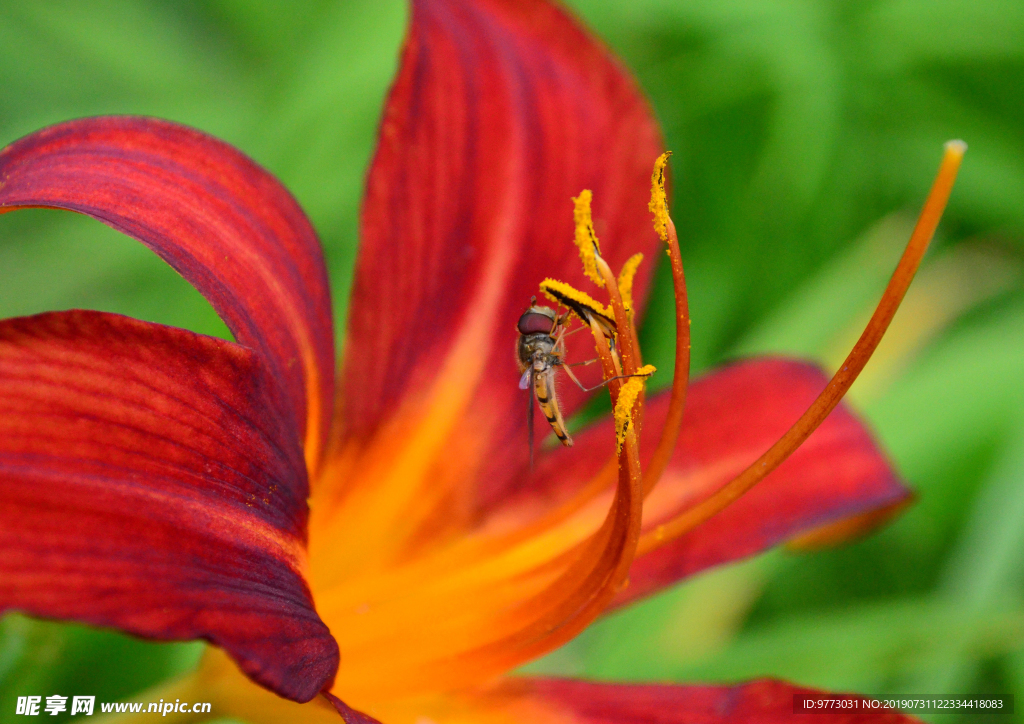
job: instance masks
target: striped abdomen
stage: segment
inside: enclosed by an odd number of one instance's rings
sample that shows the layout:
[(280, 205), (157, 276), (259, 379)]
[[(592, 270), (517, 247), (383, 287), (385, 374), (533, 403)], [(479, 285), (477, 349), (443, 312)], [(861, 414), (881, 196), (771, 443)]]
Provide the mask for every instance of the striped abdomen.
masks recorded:
[(566, 429), (563, 417), (559, 407), (554, 387), (554, 367), (550, 367), (540, 372), (534, 372), (534, 393), (542, 412), (552, 428), (555, 434), (564, 446), (572, 446), (573, 442)]

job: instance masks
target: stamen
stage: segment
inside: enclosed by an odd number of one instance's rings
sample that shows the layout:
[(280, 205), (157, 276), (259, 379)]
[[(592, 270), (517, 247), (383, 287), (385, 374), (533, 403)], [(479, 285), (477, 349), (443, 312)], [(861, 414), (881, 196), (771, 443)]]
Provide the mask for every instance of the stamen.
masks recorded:
[(802, 444), (839, 403), (874, 351), (892, 319), (930, 243), (947, 202), (966, 148), (964, 141), (955, 140), (945, 143), (945, 152), (936, 178), (905, 251), (894, 272), (870, 321), (844, 363), (820, 395), (790, 429), (759, 458), (735, 478), (705, 500), (642, 536), (636, 555), (642, 555), (692, 530), (731, 504), (768, 475)]
[[(592, 319), (589, 325), (595, 344), (595, 348), (602, 367), (602, 375), (605, 380), (620, 377), (623, 373), (621, 362), (609, 344), (610, 337), (604, 333), (602, 326), (596, 319)], [(613, 381), (607, 385), (613, 407), (617, 402), (618, 396), (622, 383)]]
[(652, 193), (648, 208), (654, 216), (654, 227), (662, 241), (668, 242), (668, 224), (671, 223), (668, 211), (667, 197), (665, 189), (665, 169), (669, 158), (673, 153), (668, 150), (656, 159), (652, 175)]
[(634, 408), (637, 401), (644, 388), (647, 377), (657, 370), (651, 365), (646, 365), (635, 372), (639, 375), (643, 375), (646, 377), (631, 377), (623, 384), (619, 391), (619, 395), (613, 413), (615, 423), (617, 451), (621, 452), (627, 431), (631, 429), (634, 419)]
[(585, 273), (592, 281), (600, 287), (604, 287), (605, 283), (596, 267), (595, 258), (600, 255), (599, 243), (593, 226), (591, 209), (592, 191), (583, 189), (578, 197), (573, 198), (574, 204), (574, 211), (575, 233), (574, 240), (579, 249)]
[(671, 152), (666, 152), (656, 160), (652, 178), (651, 200), (649, 206), (654, 216), (654, 226), (661, 239), (667, 242), (673, 280), (676, 311), (676, 350), (673, 381), (668, 411), (658, 444), (647, 469), (644, 474), (645, 496), (656, 485), (667, 466), (675, 450), (681, 429), (688, 385), (690, 362), (690, 320), (685, 275), (675, 226), (668, 212), (667, 199), (664, 185), (666, 164)]
[(636, 333), (623, 304), (616, 278), (606, 261), (599, 254), (595, 258), (596, 265), (606, 284), (610, 305), (618, 332), (616, 336), (617, 347), (622, 363), (622, 375), (632, 375), (640, 365), (639, 350)]
[(584, 292), (578, 290), (566, 283), (548, 278), (541, 282), (540, 289), (548, 298), (554, 302), (562, 304), (572, 310), (583, 323), (589, 325), (592, 319), (596, 317), (606, 328), (606, 335), (610, 338), (614, 336), (615, 324), (612, 310), (594, 299)]
[(638, 268), (644, 257), (643, 253), (637, 253), (630, 257), (625, 263), (621, 269), (618, 278), (618, 286), (625, 310), (630, 321), (632, 324), (634, 307), (632, 295), (633, 281)]

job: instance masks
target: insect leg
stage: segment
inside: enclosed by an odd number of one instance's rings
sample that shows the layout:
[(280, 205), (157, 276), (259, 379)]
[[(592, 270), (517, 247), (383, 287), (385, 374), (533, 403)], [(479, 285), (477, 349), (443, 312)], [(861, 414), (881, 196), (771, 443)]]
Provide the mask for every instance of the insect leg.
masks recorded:
[(576, 377), (572, 371), (571, 372), (570, 366), (563, 363), (561, 363), (561, 366), (569, 376), (576, 384), (581, 390), (588, 391)]
[(581, 382), (576, 377), (569, 368), (570, 366), (560, 362), (560, 365), (581, 390), (588, 392), (595, 390), (615, 380), (633, 377), (643, 377), (648, 375), (632, 374), (634, 375), (619, 375), (606, 379), (594, 386), (589, 388), (583, 386)]
[(557, 334), (555, 337), (555, 341), (554, 350), (556, 354), (564, 355), (565, 353), (564, 337), (566, 333), (566, 329), (564, 326), (560, 326)]

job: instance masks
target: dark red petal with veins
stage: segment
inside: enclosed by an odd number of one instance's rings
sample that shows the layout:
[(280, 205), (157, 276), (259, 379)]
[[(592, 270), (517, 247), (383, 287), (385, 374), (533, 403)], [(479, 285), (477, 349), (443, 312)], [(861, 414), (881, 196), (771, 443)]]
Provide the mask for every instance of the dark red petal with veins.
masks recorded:
[(238, 342), (259, 352), (280, 384), (295, 431), (309, 430), (313, 437), (312, 455), (326, 434), (333, 403), (333, 333), (328, 284), (320, 246), (310, 223), (291, 195), (272, 176), (231, 146), (197, 131), (168, 122), (145, 118), (107, 117), (71, 121), (39, 131), (0, 151), (0, 212), (27, 206), (63, 208), (89, 215), (145, 243), (192, 283), (222, 315)]
[[(653, 592), (708, 567), (745, 557), (826, 525), (859, 517), (906, 501), (911, 497), (862, 422), (841, 404), (789, 459), (755, 488), (714, 518), (685, 536), (633, 561), (629, 585), (614, 603), (620, 605)], [(754, 460), (789, 428), (829, 380), (816, 366), (774, 357), (736, 363), (697, 380), (689, 391), (680, 442), (664, 476), (644, 505), (644, 531), (719, 488)], [(540, 509), (568, 495), (597, 472), (613, 450), (614, 431), (609, 421), (575, 435), (575, 448), (555, 451), (540, 462), (532, 485), (505, 505)], [(645, 410), (642, 431), (641, 457), (651, 454), (667, 410), (667, 394), (650, 397)], [(544, 501), (537, 500), (545, 480)]]
[[(540, 679), (521, 682), (525, 695), (566, 712), (566, 720), (579, 724), (792, 724), (803, 720), (829, 724), (911, 724), (920, 721), (898, 711), (873, 708), (879, 704), (858, 695), (830, 693), (802, 687), (776, 680), (758, 680), (733, 686), (620, 685), (556, 679)], [(795, 701), (821, 701), (832, 700), (834, 708), (795, 713)]]
[[(517, 321), (547, 275), (588, 288), (574, 244), (571, 196), (593, 189), (595, 222), (605, 255), (615, 270), (634, 252), (654, 250), (656, 242), (647, 208), (652, 163), (663, 148), (652, 113), (624, 69), (563, 10), (541, 0), (414, 0), (410, 31), (385, 112), (362, 215), (362, 237), (346, 342), (343, 415), (346, 439), (365, 440), (410, 396), (427, 389), (466, 335), (467, 352), (458, 360), (474, 398), (462, 419), (463, 431), (487, 441), (484, 497), (501, 493), (515, 464), (526, 460), (525, 408), (513, 355)], [(636, 289), (643, 299), (653, 262), (642, 266)], [(567, 388), (563, 404), (571, 411), (583, 397)]]
[(338, 647), (315, 611), (304, 579), (307, 482), (302, 455), (286, 414), (278, 412), (263, 390), (260, 358), (248, 348), (185, 331), (98, 312), (71, 311), (0, 321), (0, 582), (0, 610), (17, 609), (38, 616), (77, 620), (159, 639), (204, 638), (226, 649), (252, 679), (288, 698), (307, 701), (333, 678), (338, 664)]

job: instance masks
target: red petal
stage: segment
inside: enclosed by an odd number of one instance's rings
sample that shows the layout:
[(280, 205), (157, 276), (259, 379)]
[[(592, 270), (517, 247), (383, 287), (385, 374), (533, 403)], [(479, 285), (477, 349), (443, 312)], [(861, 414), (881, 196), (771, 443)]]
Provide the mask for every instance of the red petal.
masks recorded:
[[(862, 523), (871, 513), (897, 505), (911, 497), (864, 426), (845, 406), (840, 406), (784, 464), (746, 495), (696, 530), (634, 561), (629, 584), (616, 601), (615, 606), (643, 596), (703, 569), (750, 555), (829, 524), (852, 519)], [(737, 363), (698, 380), (690, 388), (679, 445), (666, 473), (644, 505), (645, 531), (720, 487), (749, 464), (786, 431), (827, 383), (828, 378), (812, 364), (768, 358)], [(578, 434), (574, 449), (557, 451), (542, 461), (524, 493), (506, 502), (503, 508), (537, 509), (551, 507), (550, 498), (562, 499), (597, 472), (614, 451), (614, 432), (609, 421)], [(651, 397), (644, 413), (642, 452), (651, 455), (667, 409), (667, 394)], [(544, 495), (543, 505), (530, 502)]]
[[(346, 344), (343, 418), (347, 439), (365, 440), (411, 394), (420, 394), (450, 366), (457, 370), (470, 398), (461, 422), (463, 430), (492, 446), (479, 454), (493, 472), (478, 476), (491, 487), (482, 494), (496, 496), (507, 482), (509, 463), (526, 460), (525, 406), (513, 357), (517, 320), (544, 277), (553, 276), (582, 286), (585, 282), (573, 239), (572, 197), (590, 187), (603, 251), (615, 269), (637, 250), (653, 251), (657, 242), (647, 208), (652, 163), (662, 148), (657, 126), (644, 99), (619, 63), (566, 12), (540, 0), (417, 0), (397, 79), (388, 100), (362, 215), (362, 236)], [(654, 261), (644, 266), (636, 288), (642, 299)], [(572, 410), (582, 395), (567, 390), (563, 403)]]
[[(555, 679), (523, 681), (524, 696), (534, 697), (553, 707), (565, 710), (566, 720), (579, 724), (792, 724), (805, 719), (823, 724), (911, 724), (919, 720), (898, 711), (874, 708), (869, 700), (859, 695), (829, 693), (801, 687), (776, 680), (759, 680), (729, 687), (721, 686), (619, 685)], [(832, 708), (795, 715), (795, 702), (809, 699), (815, 702), (829, 700)]]
[(229, 326), (237, 341), (264, 355), (273, 374), (281, 380), (295, 430), (310, 430), (314, 454), (327, 430), (333, 403), (333, 335), (329, 289), (320, 245), (310, 223), (291, 195), (268, 173), (234, 148), (203, 133), (168, 122), (142, 118), (110, 117), (71, 121), (39, 131), (0, 151), (0, 212), (28, 206), (61, 208), (87, 214), (145, 243), (178, 271), (207, 298)]
[(259, 359), (250, 349), (192, 333), (99, 312), (73, 311), (0, 321), (0, 596), (0, 609), (18, 609), (38, 616), (73, 619), (158, 639), (204, 638), (226, 649), (253, 680), (289, 698), (306, 701), (331, 681), (338, 664), (338, 646), (316, 613), (303, 576), (307, 486), (302, 454), (286, 417), (267, 401)]

